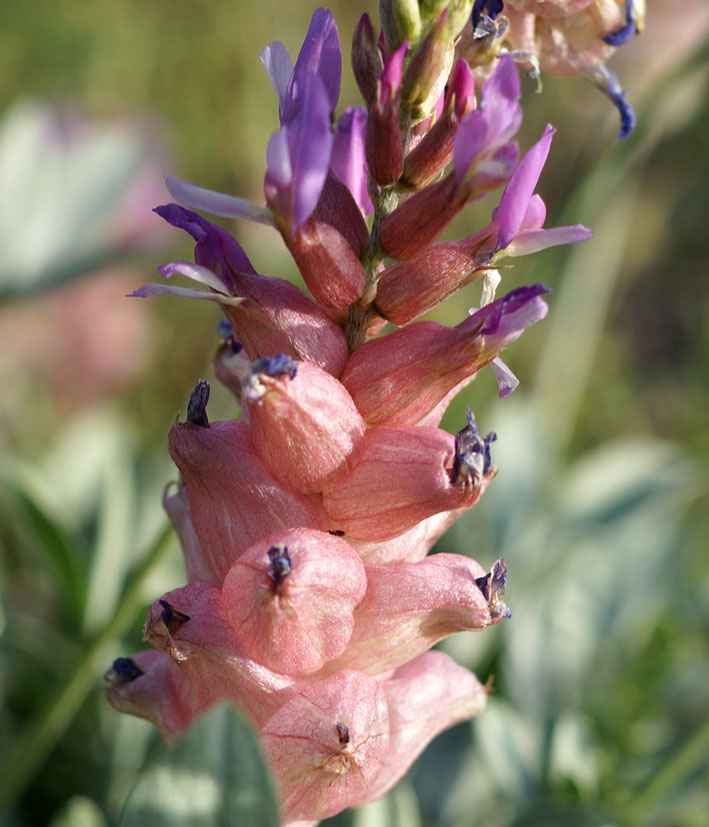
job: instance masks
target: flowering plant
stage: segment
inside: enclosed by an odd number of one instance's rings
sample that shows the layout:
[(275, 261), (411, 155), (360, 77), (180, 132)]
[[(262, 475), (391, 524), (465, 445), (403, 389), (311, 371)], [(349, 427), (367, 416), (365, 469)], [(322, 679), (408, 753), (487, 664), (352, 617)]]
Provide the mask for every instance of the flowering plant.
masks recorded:
[[(540, 31), (561, 32), (572, 17), (586, 13), (597, 25), (586, 32), (583, 49), (570, 35), (564, 41), (564, 68), (605, 73), (602, 61), (619, 14), (599, 19), (600, 2), (554, 3), (515, 2), (503, 10), (501, 3), (383, 0), (380, 35), (364, 14), (353, 36), (352, 67), (366, 106), (346, 109), (336, 121), (342, 63), (338, 30), (329, 11), (316, 10), (295, 65), (281, 43), (271, 43), (260, 55), (278, 97), (280, 126), (267, 145), (263, 206), (169, 178), (168, 187), (178, 202), (155, 210), (195, 240), (194, 262), (173, 262), (159, 269), (165, 280), (181, 273), (203, 288), (148, 283), (135, 296), (171, 294), (217, 302), (225, 315), (214, 370), (241, 406), (241, 419), (210, 423), (207, 412), (210, 384), (201, 380), (191, 393), (185, 421), (174, 423), (168, 445), (181, 476), (175, 490), (167, 488), (163, 503), (183, 545), (188, 584), (163, 596), (150, 607), (143, 635), (154, 649), (116, 660), (109, 672), (108, 698), (116, 708), (151, 720), (166, 739), (182, 734), (203, 711), (224, 698), (243, 709), (257, 730), (279, 787), (284, 822), (313, 824), (348, 807), (375, 800), (396, 784), (434, 734), (483, 710), (487, 692), (474, 675), (430, 647), (453, 631), (483, 629), (511, 615), (503, 600), (507, 570), (502, 557), (482, 565), (466, 556), (427, 553), (451, 524), (476, 503), (497, 472), (490, 447), (498, 435), (481, 436), (471, 410), (455, 437), (438, 427), (447, 404), (490, 364), (503, 397), (519, 384), (499, 354), (545, 314), (547, 287), (537, 283), (496, 298), (501, 260), (591, 237), (583, 225), (545, 228), (546, 207), (536, 188), (555, 133), (551, 125), (522, 157), (514, 136), (523, 121), (517, 60), (558, 70), (540, 37), (519, 48), (516, 39), (533, 18), (545, 21)], [(268, 224), (280, 233), (313, 298), (285, 280), (259, 274), (234, 236), (193, 210)], [(454, 328), (417, 318), (478, 277), (484, 283), (479, 306)], [(504, 187), (487, 226), (459, 241), (436, 241), (452, 219), (470, 203)], [(621, 109), (623, 135), (633, 120), (621, 93), (611, 92)], [(626, 4), (627, 26), (638, 25), (637, 6)]]

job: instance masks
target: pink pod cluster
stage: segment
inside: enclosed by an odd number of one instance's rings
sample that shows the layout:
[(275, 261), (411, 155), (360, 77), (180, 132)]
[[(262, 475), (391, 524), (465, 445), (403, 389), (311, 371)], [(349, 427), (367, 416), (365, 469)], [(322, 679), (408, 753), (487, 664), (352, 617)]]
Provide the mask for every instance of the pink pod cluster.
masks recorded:
[[(487, 693), (475, 676), (432, 647), (451, 632), (485, 629), (505, 617), (506, 564), (492, 554), (485, 566), (461, 554), (429, 554), (436, 540), (478, 501), (497, 472), (490, 450), (497, 434), (481, 435), (471, 409), (455, 435), (438, 427), (446, 405), (488, 365), (494, 366), (503, 396), (517, 382), (498, 356), (547, 310), (543, 284), (519, 288), (496, 300), (491, 296), (454, 328), (417, 318), (466, 283), (495, 269), (498, 259), (590, 237), (581, 226), (544, 229), (545, 205), (534, 191), (549, 150), (552, 128), (521, 158), (513, 137), (521, 122), (519, 75), (511, 58), (503, 58), (476, 98), (473, 71), (452, 55), (464, 21), (443, 12), (413, 45), (393, 33), (377, 38), (366, 15), (359, 23), (353, 45), (353, 68), (366, 105), (334, 118), (340, 84), (341, 56), (336, 26), (329, 12), (317, 10), (295, 65), (281, 43), (272, 43), (261, 55), (279, 99), (280, 128), (268, 144), (264, 208), (171, 179), (170, 191), (187, 206), (271, 225), (280, 233), (311, 295), (282, 279), (260, 275), (231, 233), (177, 203), (158, 208), (159, 214), (195, 239), (194, 262), (174, 262), (160, 269), (163, 276), (185, 275), (208, 290), (153, 284), (136, 291), (137, 296), (170, 293), (217, 302), (224, 312), (214, 374), (233, 394), (242, 416), (212, 423), (207, 412), (211, 384), (200, 380), (190, 397), (185, 418), (169, 431), (169, 452), (179, 472), (177, 487), (167, 487), (162, 501), (183, 547), (188, 584), (165, 594), (150, 607), (143, 634), (153, 650), (115, 661), (109, 673), (108, 699), (118, 709), (151, 720), (166, 739), (178, 736), (211, 705), (225, 699), (242, 709), (259, 732), (281, 796), (284, 823), (312, 823), (381, 796), (398, 781), (432, 736), (482, 711)], [(436, 242), (437, 235), (465, 205), (503, 184), (505, 189), (488, 226), (460, 242)], [(400, 327), (380, 335), (388, 320)], [(371, 231), (364, 216), (375, 209)]]
[(484, 629), (509, 614), (503, 600), (506, 566), (498, 559), (489, 572), (471, 558), (450, 554), (426, 555), (441, 532), (476, 502), (496, 472), (489, 450), (495, 434), (481, 438), (472, 415), (456, 437), (433, 426), (368, 427), (345, 385), (317, 366), (282, 355), (249, 363), (241, 373), (238, 398), (249, 418), (211, 423), (207, 415), (208, 383), (200, 381), (191, 395), (186, 421), (173, 425), (168, 445), (182, 478), (176, 491), (167, 490), (163, 501), (182, 543), (189, 583), (160, 597), (150, 608), (143, 634), (155, 651), (117, 660), (110, 671), (109, 701), (119, 709), (149, 719), (167, 739), (181, 734), (206, 708), (225, 698), (244, 710), (259, 732), (279, 787), (285, 822), (315, 821), (382, 795), (403, 775), (427, 741), (439, 731), (482, 710), (487, 693), (473, 675), (430, 647), (453, 631)]

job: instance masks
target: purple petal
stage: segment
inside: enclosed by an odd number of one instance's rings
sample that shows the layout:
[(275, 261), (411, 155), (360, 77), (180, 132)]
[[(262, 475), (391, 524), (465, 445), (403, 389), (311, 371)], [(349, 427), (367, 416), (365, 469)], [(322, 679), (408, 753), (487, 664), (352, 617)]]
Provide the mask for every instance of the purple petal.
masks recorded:
[(369, 197), (367, 187), (368, 179), (365, 161), (365, 134), (367, 119), (367, 110), (362, 107), (349, 107), (339, 118), (332, 151), (331, 167), (340, 179), (348, 187), (360, 209), (366, 214), (372, 213), (373, 205)]
[(258, 206), (247, 200), (205, 189), (180, 180), (169, 175), (166, 179), (167, 189), (179, 202), (189, 207), (227, 218), (238, 218), (252, 221), (269, 226), (275, 226), (273, 215), (268, 208)]
[(626, 94), (614, 73), (607, 69), (605, 71), (607, 78), (606, 92), (616, 107), (620, 117), (620, 128), (617, 140), (623, 140), (629, 136), (635, 128), (636, 122), (636, 115), (631, 105), (626, 99)]
[(279, 101), (279, 111), (282, 121), (282, 112), (288, 84), (293, 71), (293, 63), (283, 43), (273, 40), (269, 45), (265, 47), (260, 56), (261, 61), (265, 67), (272, 85)]
[(497, 249), (504, 249), (512, 240), (520, 229), (536, 186), (548, 155), (552, 138), (556, 130), (548, 124), (541, 139), (527, 152), (510, 178), (497, 208), (493, 213), (493, 219), (498, 225)]
[(467, 63), (464, 59), (460, 58), (456, 63), (451, 75), (445, 102), (447, 104), (455, 94), (455, 110), (456, 114), (459, 118), (463, 117), (468, 109), (474, 101), (474, 81), (472, 73)]
[(512, 141), (499, 148), (491, 158), (486, 158), (474, 166), (459, 186), (464, 186), (468, 193), (470, 198), (481, 198), (490, 191), (505, 183), (509, 178), (518, 164), (519, 156), (519, 148), (517, 143)]
[(558, 227), (546, 229), (533, 229), (521, 231), (506, 249), (506, 254), (511, 257), (527, 255), (550, 247), (590, 240), (593, 236), (593, 231), (578, 223), (577, 225)]
[(544, 285), (539, 283), (534, 285), (519, 288), (483, 307), (458, 326), (459, 330), (472, 331), (478, 329), (479, 334), (496, 339), (503, 339), (508, 342), (519, 336), (524, 329), (544, 317), (548, 309), (546, 303), (539, 297), (552, 291)]
[(481, 110), (475, 110), (462, 119), (454, 140), (453, 158), (456, 181), (459, 184), (477, 158), (483, 147), (487, 135), (488, 125), (485, 117)]
[(522, 111), (519, 101), (521, 94), (521, 90), (518, 70), (512, 58), (506, 55), (500, 59), (496, 71), (485, 84), (482, 90), (480, 108), (485, 114), (488, 125), (488, 135), (487, 144), (497, 146), (508, 141), (518, 130), (522, 121)]
[(220, 294), (224, 295), (228, 295), (225, 290), (225, 286), (217, 274), (206, 267), (188, 262), (171, 262), (171, 263), (158, 267), (158, 271), (162, 277), (167, 279), (176, 274), (184, 275), (192, 280), (205, 285)]
[(132, 293), (126, 295), (129, 297), (139, 297), (141, 298), (165, 295), (176, 295), (181, 297), (202, 300), (213, 301), (222, 304), (231, 304), (236, 305), (240, 304), (245, 300), (242, 298), (222, 295), (222, 294), (199, 289), (154, 283), (149, 283), (139, 288)]
[(546, 206), (542, 198), (538, 194), (534, 194), (530, 200), (521, 226), (520, 231), (525, 230), (538, 229), (543, 227), (546, 217)]
[(292, 216), (293, 174), (288, 143), (287, 126), (283, 126), (280, 130), (272, 135), (268, 142), (266, 154), (266, 162), (267, 166), (264, 181), (264, 189), (267, 201), (272, 211), (278, 214), (283, 222), (292, 226)]
[(507, 146), (510, 139), (519, 128), (522, 121), (522, 110), (519, 103), (520, 89), (518, 72), (513, 60), (503, 55), (494, 74), (486, 83), (483, 89), (480, 107), (464, 117), (455, 137), (453, 157), (457, 185), (460, 184), (475, 162), (490, 155), (494, 156)]
[(633, 7), (632, 0), (626, 0), (626, 22), (623, 27), (608, 35), (603, 38), (604, 42), (612, 46), (618, 47), (627, 43), (638, 31), (633, 15)]
[(304, 79), (309, 74), (316, 74), (322, 82), (328, 102), (328, 114), (335, 109), (339, 98), (341, 78), (342, 60), (338, 30), (333, 15), (322, 8), (314, 12), (309, 29), (295, 64), (285, 96), (282, 115), (282, 123), (288, 123), (297, 116), (303, 103), (302, 99)]
[(403, 66), (404, 60), (408, 46), (408, 41), (404, 41), (401, 45), (386, 61), (384, 69), (381, 76), (382, 92), (382, 100), (384, 104), (388, 103), (394, 97), (398, 94), (401, 86)]
[(498, 357), (492, 360), (491, 365), (495, 373), (498, 385), (499, 398), (503, 398), (513, 392), (519, 386), (519, 380), (504, 362)]
[(233, 292), (233, 280), (231, 276), (232, 271), (257, 274), (246, 254), (236, 240), (224, 229), (208, 221), (201, 216), (177, 204), (169, 204), (158, 207), (153, 210), (170, 224), (189, 233), (195, 241), (195, 262), (208, 268), (218, 274), (229, 292)]
[(311, 214), (317, 205), (330, 165), (330, 160), (334, 138), (330, 128), (330, 107), (325, 89), (318, 76), (310, 74), (305, 79), (303, 86), (303, 96), (302, 109), (298, 116), (287, 128), (287, 137), (292, 170), (293, 204), (293, 231), (301, 226)]
[(306, 221), (317, 205), (330, 165), (330, 158), (334, 139), (330, 127), (330, 113), (327, 95), (319, 78), (312, 73), (305, 76), (302, 88), (301, 109), (297, 116), (271, 137), (267, 149), (267, 168), (264, 187), (269, 206), (278, 213), (282, 224), (294, 231)]

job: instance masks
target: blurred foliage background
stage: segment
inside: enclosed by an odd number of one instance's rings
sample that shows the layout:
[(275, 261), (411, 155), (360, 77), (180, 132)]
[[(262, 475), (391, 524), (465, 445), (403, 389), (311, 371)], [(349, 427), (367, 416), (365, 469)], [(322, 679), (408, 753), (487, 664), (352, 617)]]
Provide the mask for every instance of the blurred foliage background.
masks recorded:
[[(548, 121), (559, 128), (539, 190), (549, 205), (549, 224), (582, 222), (596, 231), (596, 239), (573, 250), (555, 249), (521, 260), (503, 274), (504, 290), (541, 279), (554, 289), (548, 319), (525, 334), (504, 357), (523, 382), (512, 397), (498, 401), (492, 371), (482, 374), (449, 411), (443, 425), (455, 432), (471, 404), (483, 429), (496, 429), (499, 476), (479, 506), (442, 539), (439, 550), (471, 553), (485, 566), (502, 553), (510, 566), (509, 601), (514, 618), (482, 635), (456, 635), (442, 646), (496, 687), (485, 715), (438, 738), (386, 802), (332, 819), (333, 825), (439, 827), (632, 824), (692, 827), (706, 824), (709, 681), (707, 664), (709, 385), (709, 295), (706, 289), (709, 119), (705, 105), (707, 8), (701, 0), (652, 0), (646, 30), (613, 61), (640, 116), (635, 135), (618, 145), (613, 107), (582, 80), (545, 77), (542, 96), (526, 81), (522, 148), (530, 146)], [(0, 9), (0, 717), (0, 817), (9, 824), (96, 827), (116, 824), (153, 738), (149, 725), (116, 713), (104, 702), (100, 677), (114, 657), (138, 650), (147, 603), (183, 581), (177, 546), (160, 511), (161, 488), (176, 475), (167, 458), (166, 433), (197, 379), (211, 376), (218, 317), (209, 303), (123, 298), (153, 276), (157, 264), (191, 255), (185, 238), (161, 227), (149, 209), (170, 199), (160, 186), (165, 173), (260, 201), (266, 140), (277, 125), (277, 106), (257, 54), (269, 40), (283, 40), (295, 56), (313, 8), (305, 3), (213, 1), (7, 0)], [(233, 229), (261, 272), (299, 279), (278, 237), (264, 228), (242, 224)], [(432, 317), (453, 325), (480, 299), (474, 284), (436, 310)], [(333, 1), (347, 63), (351, 34), (360, 12), (377, 8)], [(469, 234), (488, 221), (491, 198), (466, 211), (449, 235)], [(215, 388), (211, 418), (234, 415), (229, 395)], [(347, 70), (340, 106), (360, 103)]]

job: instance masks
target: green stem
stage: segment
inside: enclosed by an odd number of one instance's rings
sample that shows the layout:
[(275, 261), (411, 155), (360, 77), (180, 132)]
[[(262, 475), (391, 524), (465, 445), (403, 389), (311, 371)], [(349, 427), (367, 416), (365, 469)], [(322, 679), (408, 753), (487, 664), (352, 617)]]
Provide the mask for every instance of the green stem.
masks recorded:
[(649, 824), (651, 815), (657, 811), (662, 802), (670, 792), (677, 788), (681, 782), (699, 767), (706, 762), (709, 751), (709, 719), (674, 754), (664, 766), (624, 809), (623, 814), (628, 824)]
[(0, 773), (0, 819), (23, 793), (37, 770), (66, 731), (80, 707), (94, 687), (97, 677), (110, 654), (110, 650), (116, 640), (122, 637), (133, 622), (142, 602), (142, 588), (145, 580), (162, 558), (168, 548), (173, 535), (171, 526), (167, 524), (161, 530), (146, 553), (129, 576), (121, 600), (112, 617), (91, 642), (65, 682), (50, 699), (35, 719), (28, 732), (19, 739), (19, 743), (6, 759)]

